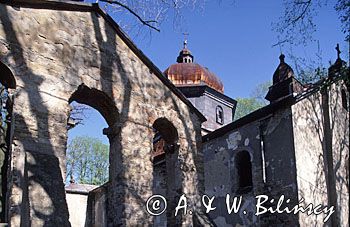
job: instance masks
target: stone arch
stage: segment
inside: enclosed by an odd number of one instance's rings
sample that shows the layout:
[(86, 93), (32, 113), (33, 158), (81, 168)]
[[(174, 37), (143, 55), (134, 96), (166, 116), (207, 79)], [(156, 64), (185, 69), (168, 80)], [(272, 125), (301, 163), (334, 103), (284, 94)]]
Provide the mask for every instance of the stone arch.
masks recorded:
[(2, 84), (7, 88), (15, 89), (16, 87), (16, 81), (14, 75), (9, 67), (8, 67), (3, 63), (0, 60), (0, 74), (1, 72), (0, 83)]
[[(115, 126), (119, 119), (119, 113), (115, 103), (106, 93), (95, 88), (90, 88), (84, 84), (81, 84), (75, 92), (71, 96), (68, 101), (70, 103), (75, 102), (87, 105), (93, 108), (99, 112), (108, 124), (109, 128), (103, 128), (103, 134), (107, 136), (109, 140), (110, 146), (109, 154), (110, 158), (110, 168), (109, 172), (111, 172), (111, 152), (112, 148), (111, 147), (114, 143), (117, 137), (115, 136), (119, 133), (115, 131)], [(109, 174), (109, 181), (111, 178), (111, 174)]]
[[(109, 167), (108, 182), (98, 187), (89, 193), (88, 197), (88, 201), (86, 217), (86, 223), (99, 223), (101, 220), (106, 221), (109, 212), (107, 208), (108, 201), (107, 197), (110, 198), (109, 193), (113, 192), (109, 188), (115, 172), (116, 167), (114, 158), (116, 158), (115, 154), (112, 153), (121, 150), (116, 148), (120, 146), (118, 146), (118, 136), (119, 130), (116, 130), (118, 127), (116, 123), (119, 122), (119, 112), (113, 99), (105, 92), (95, 88), (91, 88), (85, 85), (86, 84), (81, 84), (72, 94), (68, 101), (70, 103), (75, 102), (89, 106), (98, 111), (102, 116), (108, 125), (108, 128), (103, 128), (103, 134), (107, 136), (109, 140)], [(106, 223), (100, 223), (102, 225)]]
[(159, 224), (163, 226), (172, 226), (176, 221), (173, 216), (174, 209), (176, 205), (176, 200), (177, 194), (175, 193), (177, 186), (179, 182), (176, 178), (176, 174), (178, 171), (177, 160), (179, 147), (178, 140), (179, 140), (178, 131), (172, 122), (165, 117), (161, 117), (154, 121), (153, 126), (153, 130), (155, 135), (153, 139), (153, 152), (152, 156), (153, 164), (153, 194), (162, 194), (168, 201), (168, 205), (167, 212), (159, 216), (155, 217), (154, 223)]
[(8, 163), (10, 155), (11, 133), (12, 112), (13, 102), (12, 98), (8, 89), (16, 89), (16, 81), (14, 75), (9, 67), (0, 61), (0, 180), (1, 184), (0, 193), (0, 222), (5, 222), (5, 216), (6, 210), (7, 199), (8, 167)]
[(85, 104), (99, 111), (106, 121), (109, 126), (113, 126), (117, 121), (119, 117), (119, 113), (115, 103), (114, 102), (107, 94), (102, 91), (99, 90), (94, 88), (90, 88), (84, 84), (80, 84), (78, 88), (71, 96), (69, 100), (69, 103), (75, 101), (79, 103)]
[(163, 118), (158, 118), (153, 124), (153, 128), (160, 133), (162, 137), (166, 142), (167, 144), (172, 145), (176, 144), (178, 141), (178, 134), (177, 130), (173, 124), (166, 118), (162, 117)]

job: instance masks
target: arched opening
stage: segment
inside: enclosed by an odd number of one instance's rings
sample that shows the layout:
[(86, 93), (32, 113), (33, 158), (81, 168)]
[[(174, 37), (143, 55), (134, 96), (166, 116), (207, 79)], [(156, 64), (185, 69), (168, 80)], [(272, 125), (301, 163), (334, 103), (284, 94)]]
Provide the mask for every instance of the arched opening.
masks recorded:
[(252, 166), (249, 152), (245, 151), (241, 151), (236, 154), (235, 160), (235, 164), (237, 172), (237, 193), (246, 193), (251, 191), (253, 186), (252, 181)]
[(11, 70), (4, 64), (0, 61), (0, 74), (1, 72), (0, 82), (4, 87), (14, 89), (16, 88), (16, 81), (14, 76)]
[(72, 109), (68, 124), (68, 136), (66, 156), (66, 185), (72, 184), (81, 185), (101, 185), (107, 182), (109, 177), (108, 166), (109, 168), (109, 142), (107, 137), (102, 134), (103, 128), (109, 127), (100, 113), (95, 109), (87, 105), (78, 103), (74, 101), (71, 104)]
[(171, 219), (173, 215), (169, 213), (174, 211), (174, 202), (172, 191), (175, 187), (175, 161), (177, 156), (178, 144), (178, 134), (177, 130), (171, 122), (165, 118), (159, 118), (154, 122), (153, 127), (154, 134), (153, 141), (152, 157), (153, 163), (153, 194), (163, 195), (168, 201), (168, 206), (167, 211), (171, 211), (158, 216), (155, 216), (154, 221), (154, 226), (166, 226), (173, 222)]
[(14, 77), (10, 69), (4, 64), (0, 61), (0, 172), (1, 170), (0, 179), (1, 184), (0, 193), (0, 222), (6, 222), (5, 217), (6, 207), (7, 197), (6, 199), (8, 180), (8, 163), (10, 155), (11, 131), (12, 111), (13, 101), (9, 89), (16, 89), (16, 82)]
[[(112, 99), (105, 93), (96, 89), (88, 87), (82, 83), (72, 95), (69, 101), (71, 108), (71, 112), (67, 123), (68, 137), (66, 160), (67, 175), (66, 178), (66, 197), (72, 225), (84, 226), (87, 220), (95, 220), (106, 219), (106, 207), (107, 203), (105, 194), (101, 196), (99, 192), (107, 187), (108, 182), (110, 178), (110, 145), (111, 133), (109, 129), (114, 126), (118, 118), (118, 111)], [(88, 203), (91, 199), (92, 203)]]

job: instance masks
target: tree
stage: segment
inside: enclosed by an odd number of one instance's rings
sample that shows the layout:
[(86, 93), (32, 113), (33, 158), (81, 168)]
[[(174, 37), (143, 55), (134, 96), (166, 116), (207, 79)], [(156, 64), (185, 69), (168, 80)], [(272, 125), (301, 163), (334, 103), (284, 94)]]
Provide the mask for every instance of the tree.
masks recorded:
[(268, 89), (271, 85), (271, 81), (267, 81), (257, 85), (253, 90), (249, 98), (237, 98), (237, 106), (235, 114), (235, 120), (236, 120), (258, 109), (263, 107), (268, 104), (268, 101), (264, 98), (267, 93)]
[(108, 181), (109, 171), (109, 149), (108, 145), (103, 144), (99, 139), (86, 136), (80, 136), (76, 137), (69, 143), (67, 151), (67, 175), (66, 182), (72, 179), (76, 183), (87, 184), (100, 185)]
[(270, 86), (272, 85), (270, 80), (265, 82), (261, 83), (257, 85), (256, 86), (251, 93), (251, 98), (253, 98), (259, 103), (264, 106), (268, 104), (268, 102), (265, 98), (266, 95)]
[(140, 30), (140, 25), (147, 26), (150, 30), (148, 31), (160, 31), (160, 26), (162, 22), (166, 20), (170, 16), (172, 16), (174, 20), (174, 24), (181, 20), (182, 16), (182, 12), (185, 8), (188, 9), (203, 8), (205, 1), (203, 0), (156, 0), (152, 1), (144, 0), (99, 0), (104, 3), (104, 8), (114, 16), (120, 26), (125, 30), (131, 32), (135, 29), (139, 34)]
[[(313, 38), (313, 34), (316, 30), (317, 26), (315, 22), (315, 18), (317, 15), (321, 7), (326, 7), (329, 1), (321, 0), (284, 0), (284, 12), (277, 23), (274, 22), (273, 29), (279, 33), (279, 41), (276, 45), (287, 43), (296, 45), (301, 44), (305, 44), (314, 39)], [(347, 0), (337, 0), (333, 7), (337, 12), (339, 16), (341, 23), (341, 30), (345, 35), (345, 40), (349, 43), (350, 13), (350, 2)]]
[(235, 120), (236, 120), (243, 117), (248, 114), (264, 106), (264, 105), (255, 98), (237, 98), (237, 106), (235, 114)]
[(83, 104), (78, 103), (76, 102), (72, 102), (71, 105), (71, 109), (72, 107), (68, 121), (67, 128), (69, 130), (79, 125), (83, 125), (85, 120), (88, 118), (88, 115), (92, 108), (90, 106)]

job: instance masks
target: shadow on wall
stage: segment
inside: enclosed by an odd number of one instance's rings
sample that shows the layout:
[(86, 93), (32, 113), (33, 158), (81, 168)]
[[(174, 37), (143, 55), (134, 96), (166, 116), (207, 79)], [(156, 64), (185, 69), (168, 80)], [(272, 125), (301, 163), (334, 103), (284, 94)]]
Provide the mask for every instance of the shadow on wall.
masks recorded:
[[(10, 213), (10, 219), (14, 218), (15, 224), (26, 223), (30, 223), (31, 218), (35, 219), (39, 219), (44, 222), (44, 226), (50, 225), (63, 226), (69, 226), (67, 206), (65, 200), (64, 185), (58, 158), (52, 154), (54, 150), (49, 141), (51, 137), (48, 127), (48, 110), (42, 99), (38, 86), (42, 83), (42, 78), (38, 75), (34, 74), (31, 69), (27, 66), (21, 44), (18, 40), (6, 7), (0, 7), (0, 19), (2, 23), (11, 53), (7, 56), (4, 56), (2, 60), (8, 62), (11, 56), (14, 60), (14, 67), (19, 67), (15, 70), (24, 74), (19, 75), (23, 83), (23, 90), (27, 92), (30, 108), (33, 116), (36, 120), (37, 135), (33, 136), (33, 131), (29, 128), (26, 122), (32, 119), (25, 119), (18, 110), (19, 106), (16, 106), (16, 99), (14, 106), (14, 135), (21, 135), (23, 140), (15, 144), (22, 144), (24, 148), (17, 146), (13, 146), (13, 151), (14, 163), (24, 165), (24, 169), (18, 169), (18, 165), (13, 167), (12, 178), (13, 186), (11, 194), (20, 194), (20, 199), (13, 201), (9, 208), (14, 212)], [(39, 193), (48, 196), (39, 201), (34, 202), (33, 197), (38, 196), (27, 190), (29, 186), (33, 188), (37, 188)], [(39, 152), (37, 146), (38, 139), (45, 141)], [(44, 206), (49, 203), (52, 204), (49, 210), (45, 210)], [(14, 141), (20, 139), (15, 136)], [(34, 173), (28, 176), (28, 172)], [(33, 203), (30, 204), (30, 199)]]
[[(175, 188), (169, 189), (170, 197), (177, 198), (185, 192), (200, 203), (200, 196), (204, 191), (203, 161), (201, 153), (201, 145), (200, 124), (194, 113), (188, 118), (184, 116), (183, 109), (178, 106), (178, 99), (169, 91), (165, 91), (163, 84), (145, 80), (145, 78), (136, 76), (130, 82), (129, 75), (137, 75), (141, 73), (136, 63), (132, 62), (128, 68), (124, 68), (124, 62), (133, 60), (124, 58), (117, 50), (118, 46), (115, 31), (106, 23), (103, 28), (96, 13), (92, 11), (91, 16), (95, 38), (98, 46), (99, 60), (96, 66), (91, 66), (99, 69), (100, 75), (93, 75), (99, 78), (96, 83), (100, 90), (83, 85), (80, 77), (61, 80), (76, 80), (67, 86), (68, 92), (73, 92), (69, 102), (76, 101), (89, 105), (98, 110), (105, 118), (109, 126), (104, 132), (108, 136), (110, 143), (110, 180), (107, 192), (107, 211), (108, 223), (114, 226), (125, 225), (129, 220), (142, 218), (145, 225), (151, 224), (153, 218), (136, 206), (130, 207), (127, 200), (136, 201), (140, 206), (146, 203), (145, 196), (152, 191), (152, 181), (139, 184), (140, 176), (136, 174), (132, 175), (131, 170), (144, 171), (148, 170), (151, 165), (152, 139), (152, 129), (150, 125), (127, 125), (132, 121), (130, 110), (131, 96), (137, 96), (137, 103), (150, 103), (150, 100), (157, 100), (153, 103), (162, 104), (166, 99), (175, 108), (170, 111), (177, 113), (174, 119), (180, 118), (180, 122), (168, 122), (161, 118), (153, 124), (167, 139), (169, 149), (176, 146), (177, 138), (181, 146), (166, 160), (174, 166), (170, 173), (177, 175), (173, 183), (169, 183), (168, 188), (173, 184)], [(45, 94), (40, 90), (45, 82), (44, 76), (35, 73), (27, 60), (26, 47), (22, 46), (16, 34), (10, 8), (0, 6), (0, 20), (5, 32), (5, 39), (8, 44), (9, 53), (0, 59), (6, 62), (10, 62), (14, 59), (12, 66), (16, 71), (17, 78), (21, 80), (21, 85), (14, 108), (14, 140), (12, 152), (14, 165), (10, 182), (14, 182), (10, 194), (19, 195), (10, 202), (10, 218), (14, 225), (39, 224), (45, 226), (70, 226), (68, 210), (65, 198), (64, 182), (62, 162), (64, 163), (67, 134), (57, 136), (56, 127), (61, 129), (66, 128), (69, 111), (68, 103), (59, 111), (48, 104), (44, 98), (55, 94)], [(137, 138), (137, 145), (150, 144), (148, 156), (144, 156), (140, 151), (145, 148), (135, 148), (128, 153), (120, 152), (131, 148), (127, 144), (120, 141), (126, 141), (131, 138)], [(66, 73), (72, 77), (78, 74), (71, 55), (62, 54), (60, 61), (67, 62)], [(116, 107), (114, 80), (116, 67), (123, 86), (119, 96), (120, 106)], [(172, 219), (170, 222), (189, 224), (193, 221), (190, 215), (183, 216), (179, 215), (176, 220)], [(91, 45), (91, 31), (84, 34), (83, 46)], [(205, 219), (205, 215), (201, 216), (197, 208), (193, 219)], [(184, 127), (184, 131), (178, 132), (174, 126), (180, 123)], [(133, 87), (141, 89), (139, 94), (132, 94)], [(195, 125), (195, 132), (187, 125)], [(48, 61), (48, 67), (55, 62)], [(145, 160), (142, 164), (135, 161)], [(142, 212), (142, 217), (135, 215)], [(149, 92), (151, 90), (165, 92)], [(129, 129), (128, 133), (122, 132)], [(163, 124), (167, 126), (165, 131)]]
[[(43, 99), (39, 90), (39, 86), (43, 83), (43, 78), (39, 75), (33, 73), (31, 69), (27, 65), (21, 45), (18, 39), (6, 7), (1, 7), (0, 18), (4, 28), (11, 52), (9, 55), (4, 57), (6, 63), (11, 56), (16, 60), (14, 64), (23, 83), (23, 89), (28, 95), (28, 99), (33, 120), (20, 115), (21, 111), (16, 108), (15, 115), (15, 130), (14, 135), (21, 135), (21, 138), (14, 138), (23, 144), (23, 148), (19, 147), (14, 147), (14, 154), (17, 160), (13, 160), (16, 164), (13, 170), (12, 179), (14, 184), (13, 193), (20, 193), (22, 198), (11, 204), (11, 210), (15, 210), (9, 218), (21, 217), (14, 223), (21, 224), (38, 221), (51, 226), (69, 226), (68, 217), (68, 210), (65, 202), (64, 184), (63, 184), (59, 160), (54, 154), (55, 149), (50, 142), (53, 137), (50, 133), (48, 116), (50, 112)], [(92, 96), (83, 97), (79, 92), (86, 92), (89, 96), (91, 92), (98, 95), (96, 98), (100, 98), (104, 95), (80, 85), (77, 92), (73, 94), (71, 102), (75, 99), (79, 102), (86, 103), (92, 102), (92, 107), (98, 108), (109, 124), (115, 121), (118, 115), (118, 111), (112, 110), (111, 114), (106, 113), (111, 110), (107, 103), (101, 102), (94, 102), (87, 98)], [(111, 83), (102, 83), (105, 81), (112, 81), (112, 69), (110, 60), (105, 55), (101, 55), (101, 75), (102, 89), (113, 95)], [(127, 117), (130, 93), (125, 94), (123, 109), (123, 113)], [(37, 123), (38, 135), (33, 135), (33, 131), (28, 127), (27, 122), (31, 120)], [(97, 31), (99, 31), (98, 22), (93, 14), (96, 29), (96, 35), (98, 39), (102, 40), (101, 35)], [(115, 36), (107, 32), (108, 36), (107, 43), (111, 43), (115, 44)], [(111, 50), (110, 46), (103, 46), (105, 43), (99, 43), (101, 52), (103, 48)], [(126, 87), (130, 88), (130, 84), (127, 82), (128, 78), (123, 74)], [(30, 193), (39, 193), (47, 197), (39, 199), (38, 195)], [(20, 163), (24, 163), (24, 169), (17, 169)], [(38, 141), (44, 141), (40, 145), (40, 151), (37, 149)], [(66, 144), (66, 141), (61, 141), (60, 144)], [(28, 192), (28, 187), (34, 188)], [(118, 56), (115, 52), (113, 56)], [(23, 160), (18, 159), (23, 156)], [(39, 191), (34, 191), (35, 187)], [(32, 173), (29, 177), (28, 172)], [(119, 61), (118, 65), (122, 65)], [(127, 89), (129, 93), (131, 89)]]
[[(299, 115), (296, 121), (302, 121), (307, 120), (307, 126), (315, 133), (318, 143), (322, 148), (322, 152), (317, 155), (317, 160), (314, 160), (316, 169), (311, 170), (316, 174), (315, 182), (310, 182), (306, 179), (300, 178), (299, 179), (310, 185), (311, 193), (299, 189), (299, 197), (307, 198), (311, 201), (319, 201), (326, 193), (328, 200), (328, 206), (334, 206), (336, 211), (328, 222), (330, 222), (334, 225), (339, 225), (342, 203), (343, 199), (349, 192), (349, 177), (348, 173), (341, 172), (349, 167), (346, 166), (349, 161), (349, 154), (343, 153), (349, 150), (349, 146), (348, 133), (345, 133), (347, 126), (344, 124), (349, 120), (347, 115), (344, 119), (344, 110), (341, 110), (342, 106), (337, 104), (341, 103), (341, 96), (339, 90), (340, 86), (339, 81), (329, 85), (321, 85), (321, 90), (309, 96), (306, 100), (302, 100), (303, 104)], [(316, 223), (317, 216), (314, 216), (314, 220), (307, 223)], [(321, 187), (325, 184), (325, 188)]]

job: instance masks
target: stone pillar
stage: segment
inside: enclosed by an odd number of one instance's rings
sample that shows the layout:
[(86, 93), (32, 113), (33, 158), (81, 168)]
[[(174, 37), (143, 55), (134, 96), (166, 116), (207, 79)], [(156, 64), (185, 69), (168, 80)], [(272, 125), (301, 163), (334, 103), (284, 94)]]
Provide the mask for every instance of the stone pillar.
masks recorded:
[(166, 145), (164, 149), (165, 150), (166, 172), (166, 176), (167, 190), (166, 197), (168, 206), (167, 207), (167, 222), (168, 226), (178, 226), (182, 223), (183, 211), (178, 212), (177, 216), (175, 218), (175, 210), (181, 195), (183, 194), (182, 185), (183, 177), (180, 168), (178, 160), (179, 147), (174, 145), (172, 146)]
[(153, 165), (151, 158), (152, 138), (151, 129), (133, 122), (128, 121), (118, 125), (121, 129), (107, 130), (115, 133), (109, 135), (110, 141), (110, 186), (108, 190), (108, 204), (107, 206), (108, 226), (147, 226), (152, 225), (153, 217), (147, 213), (145, 205), (148, 198), (152, 195)]

